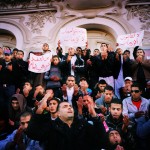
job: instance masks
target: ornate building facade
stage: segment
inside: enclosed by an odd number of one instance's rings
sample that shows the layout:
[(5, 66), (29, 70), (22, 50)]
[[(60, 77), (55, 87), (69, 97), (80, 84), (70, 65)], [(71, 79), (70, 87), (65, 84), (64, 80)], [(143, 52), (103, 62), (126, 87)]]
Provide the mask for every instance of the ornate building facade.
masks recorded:
[(43, 43), (48, 43), (51, 49), (55, 50), (59, 39), (59, 32), (61, 28), (66, 27), (81, 27), (87, 29), (87, 32), (89, 47), (92, 50), (99, 47), (100, 43), (105, 42), (115, 47), (116, 43), (116, 39), (118, 35), (127, 34), (144, 30), (145, 32), (144, 36), (143, 45), (144, 49), (150, 49), (150, 12), (149, 10), (150, 4), (149, 0), (105, 0), (101, 1), (95, 0), (90, 1), (88, 0), (24, 0), (23, 2), (20, 0), (0, 0), (0, 46), (8, 46), (12, 48), (17, 47), (18, 49), (22, 49), (27, 52), (41, 49)]

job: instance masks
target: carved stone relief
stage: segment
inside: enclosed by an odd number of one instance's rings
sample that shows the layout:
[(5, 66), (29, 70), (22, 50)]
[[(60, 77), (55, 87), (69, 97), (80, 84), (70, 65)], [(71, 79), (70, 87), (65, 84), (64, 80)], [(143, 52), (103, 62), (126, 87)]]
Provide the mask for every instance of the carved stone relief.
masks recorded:
[(114, 3), (113, 7), (108, 10), (105, 14), (108, 15), (120, 16), (126, 14), (127, 12), (125, 7), (127, 2), (127, 0), (115, 0)]
[(149, 30), (150, 28), (150, 16), (149, 5), (134, 5), (136, 6), (127, 7), (128, 10), (127, 19), (128, 20), (134, 19), (134, 17), (138, 17), (141, 23), (142, 23), (141, 28), (143, 30)]
[(40, 12), (34, 13), (29, 15), (29, 18), (27, 22), (26, 21), (26, 25), (30, 28), (33, 33), (35, 33), (40, 34), (42, 30), (42, 29), (44, 26), (46, 21), (49, 21), (51, 23), (56, 23), (56, 19), (54, 13), (50, 11), (43, 11), (45, 12)]

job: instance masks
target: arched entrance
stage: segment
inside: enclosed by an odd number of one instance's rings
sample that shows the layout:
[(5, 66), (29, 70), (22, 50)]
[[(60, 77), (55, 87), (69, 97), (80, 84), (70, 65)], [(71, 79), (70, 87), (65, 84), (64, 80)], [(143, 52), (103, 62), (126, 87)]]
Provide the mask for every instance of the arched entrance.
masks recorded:
[(11, 49), (16, 47), (16, 38), (13, 33), (7, 30), (1, 29), (0, 30), (0, 47), (4, 47), (7, 46), (11, 48)]
[(12, 20), (1, 19), (0, 22), (0, 29), (4, 35), (5, 33), (10, 35), (10, 32), (12, 36), (13, 34), (16, 40), (15, 45), (15, 46), (13, 44), (13, 46), (18, 48), (18, 49), (22, 49), (24, 50), (26, 46), (26, 44), (30, 43), (31, 35), (31, 34), (28, 29), (21, 24), (18, 23)]
[(23, 47), (23, 42), (24, 44), (23, 40), (23, 36), (20, 30), (15, 26), (11, 24), (3, 22), (0, 22), (0, 29), (3, 30), (1, 29), (6, 30), (10, 32), (14, 35), (16, 39), (16, 43), (15, 47), (19, 48), (17, 49), (22, 49)]
[(101, 42), (102, 43), (106, 43), (112, 45), (114, 48), (115, 46), (116, 40), (114, 36), (108, 31), (108, 27), (103, 25), (95, 24), (84, 24), (86, 25), (82, 25), (78, 27), (85, 28), (87, 31), (87, 36), (88, 46), (91, 50), (92, 51), (97, 48), (100, 49)]

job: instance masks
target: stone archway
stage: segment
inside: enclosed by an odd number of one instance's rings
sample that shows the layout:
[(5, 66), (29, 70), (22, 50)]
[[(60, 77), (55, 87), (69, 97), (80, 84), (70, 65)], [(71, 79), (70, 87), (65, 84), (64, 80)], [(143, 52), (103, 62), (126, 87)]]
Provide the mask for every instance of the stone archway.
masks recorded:
[(12, 33), (15, 37), (16, 39), (16, 43), (15, 47), (19, 49), (23, 49), (24, 51), (25, 47), (25, 44), (29, 43), (30, 41), (31, 36), (29, 31), (22, 25), (16, 22), (11, 20), (1, 19), (0, 22), (0, 28), (1, 30), (5, 30)]
[(87, 36), (88, 46), (91, 50), (92, 51), (96, 48), (100, 49), (101, 42), (102, 43), (106, 43), (112, 45), (112, 46), (114, 49), (116, 44), (116, 40), (114, 36), (115, 35), (113, 35), (108, 31), (108, 27), (103, 25), (97, 24), (84, 24), (86, 25), (82, 25), (78, 27), (85, 28), (87, 31)]
[(16, 39), (13, 33), (7, 30), (1, 29), (0, 30), (0, 47), (4, 47), (7, 46), (11, 48), (15, 48), (16, 46)]

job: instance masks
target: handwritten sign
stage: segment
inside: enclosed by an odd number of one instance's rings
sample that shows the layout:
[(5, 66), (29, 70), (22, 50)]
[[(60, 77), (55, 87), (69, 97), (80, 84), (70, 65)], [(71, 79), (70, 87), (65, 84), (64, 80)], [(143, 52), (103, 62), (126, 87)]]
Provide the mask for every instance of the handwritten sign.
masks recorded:
[(125, 47), (129, 47), (142, 46), (142, 42), (144, 35), (144, 30), (139, 32), (129, 34), (123, 35), (118, 36), (117, 41), (117, 42), (119, 45), (120, 46)]
[(49, 70), (50, 70), (51, 64), (50, 59), (51, 61), (52, 56), (51, 53), (49, 53), (39, 56), (35, 55), (31, 53), (30, 56), (29, 61), (29, 65), (28, 70), (35, 73), (43, 73)]
[(64, 46), (85, 46), (87, 41), (87, 33), (86, 29), (81, 28), (77, 28), (77, 27), (75, 28), (62, 28), (60, 31), (59, 37), (60, 41), (60, 43)]

